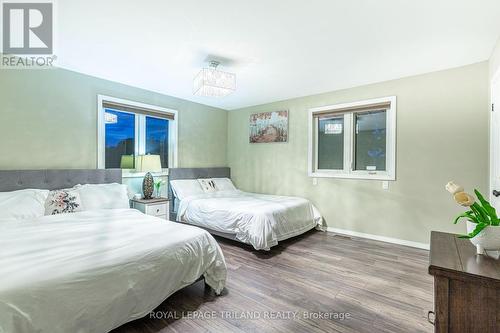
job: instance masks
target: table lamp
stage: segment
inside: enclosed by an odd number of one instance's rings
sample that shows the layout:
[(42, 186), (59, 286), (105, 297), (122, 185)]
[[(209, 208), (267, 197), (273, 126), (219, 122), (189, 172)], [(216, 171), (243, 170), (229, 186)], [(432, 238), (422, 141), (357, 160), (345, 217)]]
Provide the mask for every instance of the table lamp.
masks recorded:
[(122, 155), (121, 159), (120, 168), (123, 169), (134, 169), (134, 164), (135, 156), (133, 155)]
[(151, 172), (161, 172), (162, 170), (160, 156), (158, 155), (142, 155), (138, 157), (136, 171), (141, 172), (147, 172), (144, 178), (142, 187), (144, 199), (152, 199), (152, 195), (154, 190), (154, 180)]

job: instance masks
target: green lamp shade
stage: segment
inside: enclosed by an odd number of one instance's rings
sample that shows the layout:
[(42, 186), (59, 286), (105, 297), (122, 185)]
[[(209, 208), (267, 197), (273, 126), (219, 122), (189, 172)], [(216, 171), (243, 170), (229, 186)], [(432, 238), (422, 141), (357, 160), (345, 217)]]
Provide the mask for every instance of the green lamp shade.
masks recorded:
[(135, 156), (133, 155), (122, 155), (121, 159), (120, 168), (123, 169), (134, 169), (134, 164)]

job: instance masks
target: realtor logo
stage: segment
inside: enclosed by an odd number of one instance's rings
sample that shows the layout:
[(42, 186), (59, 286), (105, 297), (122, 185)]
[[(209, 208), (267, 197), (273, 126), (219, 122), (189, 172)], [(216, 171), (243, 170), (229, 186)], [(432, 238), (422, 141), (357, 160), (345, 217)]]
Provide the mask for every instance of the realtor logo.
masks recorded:
[(45, 55), (53, 53), (53, 3), (27, 3), (3, 2), (3, 11), (3, 53), (13, 55)]

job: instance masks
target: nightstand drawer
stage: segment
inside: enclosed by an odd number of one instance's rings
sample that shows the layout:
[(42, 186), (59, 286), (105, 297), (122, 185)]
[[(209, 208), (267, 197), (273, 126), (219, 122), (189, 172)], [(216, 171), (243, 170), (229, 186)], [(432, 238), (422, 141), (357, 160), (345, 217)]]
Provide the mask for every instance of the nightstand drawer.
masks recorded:
[(146, 208), (146, 212), (144, 212), (148, 215), (155, 216), (166, 216), (167, 214), (167, 204), (163, 203), (161, 204), (151, 205), (147, 205)]
[(146, 200), (140, 199), (132, 200), (132, 208), (134, 208), (149, 216), (154, 216), (163, 219), (168, 220), (169, 212), (169, 203), (167, 199), (163, 198), (155, 198), (157, 199)]

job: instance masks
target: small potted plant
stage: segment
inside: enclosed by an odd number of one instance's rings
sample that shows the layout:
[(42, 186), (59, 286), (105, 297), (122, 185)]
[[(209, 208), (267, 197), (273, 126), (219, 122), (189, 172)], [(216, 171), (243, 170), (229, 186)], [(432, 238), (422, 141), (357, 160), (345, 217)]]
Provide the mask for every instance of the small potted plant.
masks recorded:
[(484, 250), (489, 250), (496, 251), (500, 250), (500, 220), (497, 215), (495, 208), (486, 200), (478, 190), (473, 190), (479, 202), (471, 195), (465, 192), (463, 187), (458, 185), (453, 182), (449, 182), (446, 186), (446, 190), (451, 193), (458, 204), (469, 209), (455, 218), (454, 224), (458, 223), (461, 219), (466, 219), (467, 227), (467, 235), (462, 235), (458, 237), (469, 239), (476, 247), (478, 254), (484, 254)]
[(161, 194), (160, 189), (161, 191), (161, 186), (166, 183), (165, 180), (159, 180), (161, 179), (154, 181), (154, 185), (156, 193), (156, 197), (159, 198), (161, 197)]

